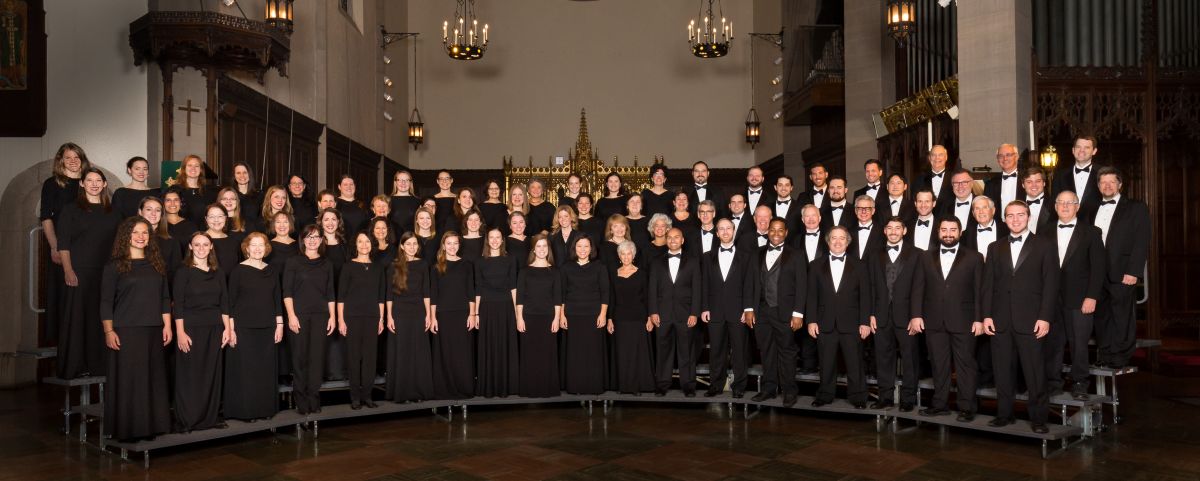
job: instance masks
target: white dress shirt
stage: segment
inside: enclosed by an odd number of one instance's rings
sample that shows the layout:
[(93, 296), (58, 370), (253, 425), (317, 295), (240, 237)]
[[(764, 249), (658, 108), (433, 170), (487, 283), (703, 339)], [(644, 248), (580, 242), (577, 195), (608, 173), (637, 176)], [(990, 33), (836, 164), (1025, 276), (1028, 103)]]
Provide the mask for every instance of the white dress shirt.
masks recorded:
[(734, 245), (732, 244), (726, 245), (722, 243), (720, 247), (722, 250), (718, 252), (718, 262), (722, 280), (726, 280), (736, 252)]
[(762, 195), (762, 186), (757, 189), (747, 189), (747, 200), (748, 210), (752, 210), (758, 206), (760, 199)]
[(701, 202), (708, 199), (707, 192), (707, 183), (703, 184), (695, 184), (695, 191), (697, 196), (698, 202)]
[[(1107, 247), (1107, 236), (1109, 232), (1109, 228), (1117, 205), (1120, 201), (1121, 195), (1117, 194), (1110, 199), (1106, 199), (1102, 202), (1096, 214), (1094, 225), (1100, 228), (1102, 232), (1102, 239)], [(1105, 204), (1109, 200), (1114, 200), (1114, 203)]]
[(878, 182), (874, 184), (867, 183), (866, 187), (865, 194), (871, 197), (873, 200), (878, 199), (878, 195), (881, 189), (881, 182)]
[(896, 262), (902, 248), (902, 243), (896, 244), (887, 243), (885, 250), (887, 253), (891, 262)]
[[(848, 261), (846, 258), (847, 253), (843, 252), (840, 256), (836, 255), (831, 252), (829, 256), (830, 262), (830, 268), (835, 292), (838, 292), (840, 287), (840, 282), (843, 276), (845, 266)], [(836, 260), (834, 259), (839, 257), (843, 260)]]
[(679, 268), (681, 260), (681, 252), (671, 252), (667, 251), (669, 256), (677, 256), (675, 257), (668, 257), (668, 265), (670, 276), (672, 283), (676, 281)]
[(808, 262), (812, 262), (815, 258), (816, 253), (821, 241), (819, 227), (818, 229), (810, 230), (806, 229), (804, 238), (806, 255)]
[(713, 228), (706, 231), (702, 226), (701, 229), (701, 241), (702, 253), (706, 253), (710, 251), (714, 242), (715, 236), (715, 225)]
[[(782, 253), (782, 245), (778, 246), (773, 246), (769, 247), (765, 257), (766, 266), (768, 270), (772, 269), (779, 257)], [(772, 248), (777, 247), (779, 248)]]
[(1054, 224), (1057, 230), (1058, 255), (1060, 268), (1065, 260), (1065, 255), (1069, 244), (1077, 223), (1077, 219), (1072, 219), (1068, 221), (1059, 221)]
[[(1015, 269), (1022, 249), (1029, 240), (1029, 233), (1028, 230), (1017, 235), (1010, 235), (1010, 247), (1012, 267)], [(1021, 238), (1021, 241), (1012, 242), (1011, 238)]]
[(939, 244), (937, 248), (939, 249), (940, 257), (941, 269), (943, 276), (943, 280), (947, 279), (957, 254), (957, 250), (960, 246), (957, 244), (951, 247), (944, 247)]
[(731, 214), (730, 219), (734, 226), (735, 235), (740, 227), (740, 223), (744, 217), (745, 211), (741, 214)]
[(988, 248), (991, 244), (997, 240), (997, 225), (994, 217), (988, 225), (980, 225), (976, 226), (976, 235), (977, 251), (981, 253), (984, 257), (986, 259)]
[(766, 246), (768, 242), (767, 233), (765, 232), (760, 233), (755, 230), (755, 234), (757, 242), (757, 246), (761, 248), (761, 247)]
[(782, 218), (786, 218), (791, 206), (795, 202), (791, 198), (787, 199), (776, 199), (775, 210), (776, 216)]
[[(1076, 164), (1072, 168), (1075, 191), (1081, 200), (1087, 187), (1088, 179), (1090, 176), (1090, 172), (1092, 168), (1092, 163), (1090, 162), (1085, 166), (1080, 167)], [(1080, 172), (1078, 169), (1089, 169), (1086, 171)]]
[(874, 224), (870, 223), (864, 225), (860, 223), (858, 226), (859, 228), (857, 232), (858, 259), (862, 259), (866, 247), (872, 231), (873, 225)]
[(891, 198), (889, 195), (889, 204), (891, 216), (899, 216), (901, 207), (903, 200), (902, 198)]
[(1001, 174), (1001, 182), (1000, 205), (1005, 206), (1010, 202), (1016, 199), (1017, 195), (1017, 188), (1019, 180), (1016, 170), (1010, 172)]
[(825, 193), (825, 189), (818, 190), (814, 190), (812, 198), (813, 205), (819, 208), (821, 207)]
[(847, 201), (844, 199), (839, 203), (835, 203), (831, 202), (830, 207), (832, 225), (840, 225), (842, 217), (845, 215), (845, 211), (850, 208)]
[[(929, 245), (930, 235), (934, 227), (933, 221), (935, 217), (931, 214), (924, 217), (918, 217), (917, 222), (914, 223), (914, 246), (919, 249), (928, 251), (931, 246)], [(928, 222), (929, 226), (923, 226), (920, 222)]]
[(1042, 211), (1042, 203), (1046, 202), (1044, 193), (1036, 198), (1031, 198), (1027, 197), (1025, 201), (1027, 204), (1030, 210), (1028, 225), (1029, 230), (1035, 234), (1037, 234), (1037, 227)]
[(931, 178), (931, 185), (935, 201), (940, 194), (942, 190), (943, 183), (946, 177), (946, 172), (944, 168), (941, 172), (933, 172)]
[(959, 220), (964, 227), (968, 225), (971, 214), (972, 206), (974, 198), (973, 193), (965, 200), (954, 199), (953, 210), (954, 214)]

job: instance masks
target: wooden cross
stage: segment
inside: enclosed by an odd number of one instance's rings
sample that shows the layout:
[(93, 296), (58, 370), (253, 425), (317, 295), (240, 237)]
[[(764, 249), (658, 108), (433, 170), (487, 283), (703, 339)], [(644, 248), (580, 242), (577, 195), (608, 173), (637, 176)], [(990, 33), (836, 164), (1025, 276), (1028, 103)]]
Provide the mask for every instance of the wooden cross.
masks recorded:
[(189, 98), (185, 107), (179, 107), (176, 109), (186, 112), (186, 124), (187, 126), (186, 135), (189, 136), (191, 135), (191, 128), (190, 117), (193, 112), (200, 112), (200, 108), (192, 107), (192, 102)]

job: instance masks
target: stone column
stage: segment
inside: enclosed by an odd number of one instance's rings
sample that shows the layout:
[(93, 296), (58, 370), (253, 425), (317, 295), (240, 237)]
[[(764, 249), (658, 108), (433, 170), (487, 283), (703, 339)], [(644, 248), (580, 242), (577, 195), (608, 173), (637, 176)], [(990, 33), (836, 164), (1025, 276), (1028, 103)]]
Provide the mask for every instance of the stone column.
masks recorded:
[(969, 169), (986, 165), (996, 169), (994, 158), (997, 146), (1002, 143), (1013, 143), (1023, 150), (1030, 147), (1029, 128), (1032, 106), (1032, 79), (1031, 66), (1032, 30), (1031, 2), (988, 2), (969, 1), (958, 3), (958, 51), (960, 151), (962, 166)]
[(844, 6), (845, 80), (845, 157), (848, 187), (852, 190), (863, 186), (862, 163), (869, 158), (877, 158), (878, 152), (876, 137), (871, 115), (878, 112), (895, 101), (895, 65), (894, 42), (884, 31), (884, 2), (868, 0), (848, 0)]

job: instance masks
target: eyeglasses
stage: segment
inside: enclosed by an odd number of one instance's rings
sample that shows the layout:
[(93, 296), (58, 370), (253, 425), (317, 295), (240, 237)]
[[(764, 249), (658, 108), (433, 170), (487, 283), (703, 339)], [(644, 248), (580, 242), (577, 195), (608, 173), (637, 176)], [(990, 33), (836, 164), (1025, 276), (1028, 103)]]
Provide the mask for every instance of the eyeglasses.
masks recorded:
[(856, 212), (857, 211), (864, 212), (874, 210), (874, 207), (871, 207), (867, 206), (865, 207), (855, 207)]
[(306, 184), (303, 182), (290, 182), (289, 185), (292, 186), (303, 186)]
[(1077, 201), (1056, 201), (1055, 204), (1058, 205), (1077, 205), (1080, 203)]
[(205, 219), (214, 220), (224, 219), (227, 217), (223, 215), (210, 215), (205, 217), (207, 218)]
[(305, 236), (304, 239), (307, 240), (320, 240), (322, 237), (319, 235), (311, 235), (309, 236)]
[(952, 185), (958, 186), (971, 184), (974, 181), (967, 180), (969, 181), (952, 181)]
[(436, 180), (440, 182), (443, 181), (450, 181), (453, 179), (450, 177), (438, 177)]

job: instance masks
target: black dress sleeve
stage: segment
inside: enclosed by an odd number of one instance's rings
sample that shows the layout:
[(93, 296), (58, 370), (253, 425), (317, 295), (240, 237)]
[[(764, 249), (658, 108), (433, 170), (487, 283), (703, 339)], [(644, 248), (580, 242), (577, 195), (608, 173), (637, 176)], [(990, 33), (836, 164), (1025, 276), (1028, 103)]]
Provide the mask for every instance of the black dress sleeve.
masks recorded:
[(114, 306), (116, 289), (119, 276), (114, 263), (110, 262), (103, 268), (100, 297), (100, 319), (112, 321), (114, 316)]
[(610, 280), (607, 271), (607, 267), (597, 261), (595, 270), (596, 272), (596, 282), (598, 285), (601, 299), (603, 304), (608, 305), (610, 297)]
[(183, 313), (186, 300), (186, 294), (190, 280), (189, 269), (185, 268), (178, 271), (175, 277), (173, 288), (174, 309), (173, 314), (174, 319), (183, 319)]

